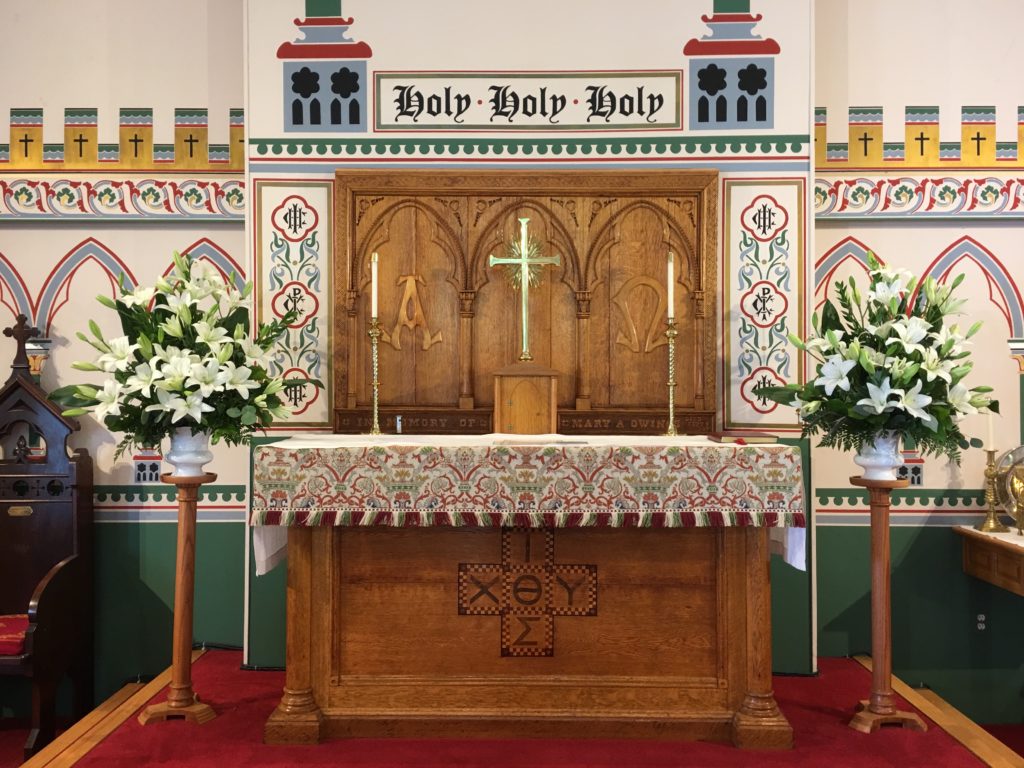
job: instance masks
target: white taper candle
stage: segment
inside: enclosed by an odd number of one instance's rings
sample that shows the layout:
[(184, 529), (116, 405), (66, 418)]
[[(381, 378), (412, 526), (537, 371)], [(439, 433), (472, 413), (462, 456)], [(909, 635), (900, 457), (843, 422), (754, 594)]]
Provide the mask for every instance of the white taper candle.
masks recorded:
[(371, 258), (371, 317), (375, 319), (378, 317), (378, 261), (379, 257), (377, 252), (373, 252)]
[(988, 433), (987, 442), (985, 447), (990, 450), (995, 450), (994, 429), (994, 421), (993, 412), (989, 411), (987, 415), (987, 423)]
[(669, 322), (674, 321), (674, 253), (669, 250), (667, 262), (667, 301), (668, 305), (667, 314), (667, 318)]

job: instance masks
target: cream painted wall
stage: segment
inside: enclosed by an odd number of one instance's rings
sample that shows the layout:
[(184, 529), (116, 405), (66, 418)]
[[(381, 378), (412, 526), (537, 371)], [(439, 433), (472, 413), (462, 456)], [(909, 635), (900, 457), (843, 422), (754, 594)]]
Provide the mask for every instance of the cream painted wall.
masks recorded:
[(881, 106), (885, 109), (884, 140), (903, 141), (904, 107), (941, 105), (940, 136), (942, 141), (960, 141), (960, 106), (996, 105), (998, 141), (1016, 141), (1017, 105), (1024, 105), (1024, 81), (1019, 76), (1021, 5), (1017, 0), (832, 0), (817, 0), (815, 7), (815, 83), (814, 106), (828, 108), (828, 142), (846, 142), (848, 106)]
[(0, 143), (6, 143), (6, 124), (10, 108), (44, 107), (44, 141), (54, 143), (63, 142), (63, 109), (98, 107), (100, 143), (116, 143), (120, 107), (153, 107), (155, 143), (172, 143), (174, 108), (209, 108), (210, 143), (228, 142), (228, 110), (243, 107), (243, 0), (176, 0), (172, 3), (114, 0), (35, 0), (31, 3), (0, 2), (0, 30), (4, 30), (4, 53), (9, 69), (0, 92)]

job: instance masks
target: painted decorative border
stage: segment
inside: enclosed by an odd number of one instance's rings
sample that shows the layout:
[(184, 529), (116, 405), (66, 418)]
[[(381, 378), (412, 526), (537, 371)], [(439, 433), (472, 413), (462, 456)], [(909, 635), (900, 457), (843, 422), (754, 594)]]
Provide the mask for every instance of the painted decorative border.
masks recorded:
[[(93, 492), (94, 502), (98, 504), (124, 503), (129, 504), (151, 502), (173, 502), (176, 497), (176, 488), (170, 485), (156, 484), (152, 485), (95, 485)], [(245, 502), (247, 495), (247, 485), (202, 485), (199, 491), (199, 500), (206, 502)]]
[(7, 180), (0, 177), (0, 220), (72, 219), (109, 220), (207, 220), (244, 221), (246, 207), (245, 184), (241, 179), (121, 180), (23, 179)]
[(290, 181), (254, 179), (255, 215), (251, 248), (254, 255), (258, 320), (268, 321), (295, 306), (302, 312), (299, 325), (289, 327), (271, 364), (271, 372), (294, 378), (315, 378), (323, 383), (322, 389), (309, 386), (294, 391), (290, 404), (293, 417), (279, 425), (285, 429), (297, 427), (330, 428), (333, 417), (333, 377), (331, 366), (323, 363), (333, 358), (333, 261), (333, 186), (331, 181)]
[[(984, 489), (965, 489), (921, 488), (919, 489), (898, 489), (892, 492), (892, 507), (970, 508), (985, 509)], [(866, 490), (853, 487), (843, 488), (831, 488), (823, 487), (814, 489), (816, 500), (819, 505), (861, 507), (866, 509), (868, 505), (868, 494)]]
[(343, 138), (308, 139), (292, 137), (280, 138), (250, 138), (249, 143), (251, 160), (310, 158), (331, 159), (341, 157), (375, 156), (420, 159), (435, 157), (492, 156), (500, 157), (621, 155), (626, 156), (688, 155), (701, 156), (709, 155), (782, 159), (806, 158), (810, 148), (810, 135), (772, 135), (629, 138), (433, 138), (371, 139)]
[(806, 321), (804, 272), (806, 260), (806, 180), (802, 178), (724, 178), (721, 229), (723, 233), (723, 306), (731, 309), (721, 317), (725, 367), (722, 377), (725, 427), (793, 429), (799, 426), (793, 410), (758, 402), (750, 390), (760, 384), (778, 384), (804, 379), (804, 359), (788, 341), (787, 333), (803, 334)]
[(836, 178), (820, 176), (814, 180), (815, 219), (896, 218), (985, 218), (1008, 219), (1024, 218), (1024, 177), (1002, 178), (992, 176), (977, 178), (945, 176), (840, 177)]

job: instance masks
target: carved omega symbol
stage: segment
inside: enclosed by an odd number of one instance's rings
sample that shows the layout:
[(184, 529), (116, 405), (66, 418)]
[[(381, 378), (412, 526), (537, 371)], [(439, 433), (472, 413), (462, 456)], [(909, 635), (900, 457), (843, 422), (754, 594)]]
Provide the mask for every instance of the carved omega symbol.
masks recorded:
[(597, 616), (597, 566), (584, 564), (555, 564), (554, 559), (554, 532), (548, 529), (502, 529), (502, 563), (460, 563), (458, 573), (458, 611), (460, 615), (499, 615), (501, 619), (501, 656), (554, 656), (554, 616)]

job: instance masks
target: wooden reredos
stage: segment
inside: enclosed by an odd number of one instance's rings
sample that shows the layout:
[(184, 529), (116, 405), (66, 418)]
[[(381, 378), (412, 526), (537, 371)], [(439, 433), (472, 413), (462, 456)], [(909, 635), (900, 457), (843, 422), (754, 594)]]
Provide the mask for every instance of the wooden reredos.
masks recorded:
[(488, 255), (505, 255), (507, 244), (519, 236), (519, 217), (527, 217), (544, 254), (559, 254), (561, 265), (544, 268), (540, 285), (530, 288), (530, 346), (537, 363), (558, 370), (558, 429), (564, 433), (664, 433), (667, 423), (667, 345), (664, 335), (667, 304), (667, 253), (675, 253), (675, 309), (678, 326), (676, 380), (677, 427), (684, 433), (713, 432), (716, 407), (716, 271), (717, 173), (700, 171), (405, 171), (339, 171), (335, 184), (336, 253), (335, 258), (335, 432), (365, 432), (370, 422), (370, 254), (379, 252), (380, 378), (382, 429), (393, 432), (398, 414), (405, 432), (491, 432), (494, 372), (516, 361), (520, 350), (519, 300), (501, 267), (488, 268)]

